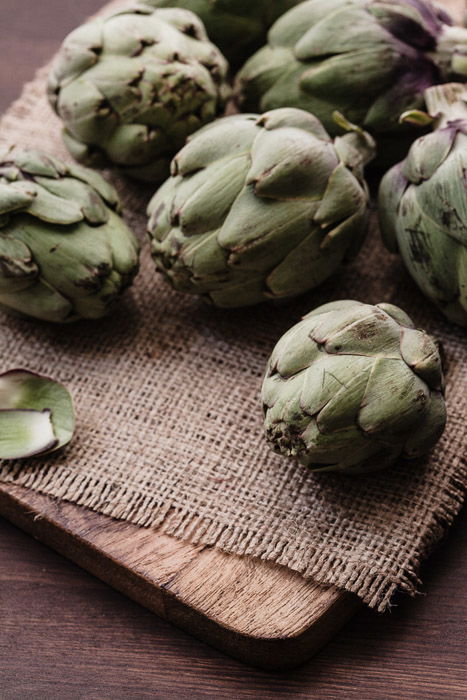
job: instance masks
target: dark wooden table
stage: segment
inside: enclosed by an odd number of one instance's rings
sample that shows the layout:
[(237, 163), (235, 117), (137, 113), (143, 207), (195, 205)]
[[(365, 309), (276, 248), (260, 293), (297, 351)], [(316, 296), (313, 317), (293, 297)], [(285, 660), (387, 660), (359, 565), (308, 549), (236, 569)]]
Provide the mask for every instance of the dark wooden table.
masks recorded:
[[(467, 606), (467, 516), (463, 512), (446, 539), (423, 568), (423, 594), (412, 601), (401, 597), (391, 612), (382, 616), (364, 609), (308, 665), (288, 674), (272, 674), (251, 669), (217, 652), (162, 621), (0, 519), (0, 700), (115, 700), (146, 698), (172, 699), (301, 697), (322, 700), (429, 700), (464, 700), (467, 696), (466, 633), (465, 622)], [(101, 5), (100, 0), (0, 0), (0, 112), (19, 94), (21, 85), (54, 51), (65, 34)]]

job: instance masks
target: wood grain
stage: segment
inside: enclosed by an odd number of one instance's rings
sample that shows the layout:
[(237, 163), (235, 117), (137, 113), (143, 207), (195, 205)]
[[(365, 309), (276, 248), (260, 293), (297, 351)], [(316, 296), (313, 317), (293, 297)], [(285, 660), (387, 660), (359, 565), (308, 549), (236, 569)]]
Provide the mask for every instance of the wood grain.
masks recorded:
[(164, 535), (156, 530), (143, 528), (109, 518), (78, 506), (60, 501), (14, 485), (0, 484), (0, 513), (12, 522), (154, 612), (213, 645), (250, 664), (277, 670), (291, 668), (304, 662), (334, 634), (360, 605), (356, 597), (333, 588), (319, 586), (282, 567), (244, 557), (229, 555), (212, 548), (195, 546)]
[(137, 700), (154, 697), (159, 700), (252, 699), (307, 698), (317, 700), (464, 700), (467, 696), (465, 615), (467, 600), (467, 514), (465, 510), (453, 527), (449, 537), (430, 559), (423, 572), (424, 594), (413, 600), (400, 597), (391, 613), (382, 615), (363, 609), (312, 659), (299, 669), (283, 673), (266, 672), (245, 666), (170, 625), (0, 519), (0, 697), (4, 700)]

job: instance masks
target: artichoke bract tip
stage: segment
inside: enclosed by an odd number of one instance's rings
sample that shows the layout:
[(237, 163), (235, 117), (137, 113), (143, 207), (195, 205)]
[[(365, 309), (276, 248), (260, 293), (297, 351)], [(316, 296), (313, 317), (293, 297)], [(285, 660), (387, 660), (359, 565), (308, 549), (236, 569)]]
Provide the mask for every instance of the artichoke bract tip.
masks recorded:
[(262, 397), (266, 436), (274, 450), (284, 455), (294, 457), (313, 471), (336, 471), (350, 474), (380, 470), (393, 464), (399, 457), (414, 458), (424, 454), (432, 448), (443, 432), (446, 418), (443, 394), (444, 386), (441, 358), (436, 342), (424, 332), (415, 329), (409, 317), (400, 309), (390, 304), (371, 305), (349, 300), (330, 302), (314, 310), (285, 334), (276, 345), (268, 364), (262, 388)]

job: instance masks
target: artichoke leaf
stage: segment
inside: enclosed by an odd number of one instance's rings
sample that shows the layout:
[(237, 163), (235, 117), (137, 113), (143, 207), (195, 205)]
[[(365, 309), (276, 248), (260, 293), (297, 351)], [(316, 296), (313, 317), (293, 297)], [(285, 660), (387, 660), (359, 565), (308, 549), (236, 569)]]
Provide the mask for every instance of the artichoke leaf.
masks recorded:
[[(275, 394), (275, 398), (268, 412), (270, 417), (271, 423), (277, 423), (282, 422), (287, 419), (287, 416), (293, 416), (294, 431), (297, 425), (305, 427), (306, 420), (300, 405), (300, 399), (301, 379), (299, 375), (294, 375), (282, 381), (280, 392)], [(305, 418), (305, 426), (301, 424)]]
[(339, 164), (333, 144), (324, 142), (313, 135), (298, 129), (285, 127), (275, 131), (262, 131), (253, 142), (251, 153), (252, 164), (247, 176), (246, 184), (254, 184), (255, 192), (259, 197), (270, 197), (280, 199), (297, 199), (304, 197), (317, 200), (321, 198), (328, 182), (329, 172)]
[(342, 260), (344, 250), (327, 251), (324, 255), (322, 247), (323, 232), (318, 226), (310, 226), (308, 220), (304, 219), (304, 233), (278, 265), (268, 274), (266, 282), (271, 294), (278, 297), (285, 296), (293, 296), (304, 292), (318, 285), (333, 273)]
[[(415, 108), (423, 106), (423, 91), (436, 79), (433, 68), (428, 62), (415, 76), (409, 71), (405, 74), (401, 75), (397, 83), (387, 88), (371, 103), (364, 119), (364, 127), (377, 132), (396, 131), (402, 134), (402, 130), (413, 136), (416, 130), (406, 125), (403, 130), (399, 126), (401, 122), (401, 112), (410, 108), (413, 115)], [(410, 124), (415, 122), (406, 122)]]
[(412, 144), (407, 158), (402, 167), (402, 171), (405, 177), (412, 183), (419, 183), (432, 177), (436, 171), (446, 159), (452, 148), (456, 137), (456, 128), (445, 128), (420, 137)]
[(402, 329), (400, 347), (402, 356), (407, 365), (433, 389), (439, 391), (443, 388), (440, 383), (440, 379), (442, 375), (441, 359), (438, 347), (427, 333), (413, 329)]
[[(27, 210), (28, 214), (44, 222), (58, 224), (73, 224), (83, 220), (84, 216), (78, 203), (72, 200), (68, 200), (53, 194), (38, 184), (33, 184), (33, 189), (37, 195), (32, 200)], [(24, 181), (18, 181), (11, 186), (20, 189), (27, 194), (31, 191), (31, 183)]]
[(74, 163), (72, 164), (68, 164), (67, 171), (70, 176), (77, 179), (93, 188), (109, 206), (117, 211), (120, 211), (120, 203), (118, 195), (114, 187), (108, 182), (98, 173), (90, 169), (79, 165), (79, 164)]
[(35, 197), (35, 190), (30, 188), (24, 189), (16, 185), (20, 183), (5, 184), (0, 181), (0, 214), (5, 214), (28, 209), (32, 203)]
[(39, 278), (36, 283), (27, 287), (22, 289), (20, 294), (14, 289), (0, 290), (0, 304), (19, 315), (32, 316), (41, 320), (55, 322), (61, 322), (65, 323), (76, 319), (73, 307), (69, 300), (67, 299), (43, 279)]
[(33, 259), (31, 251), (24, 243), (12, 237), (0, 235), (0, 296), (3, 291), (16, 292), (25, 289), (35, 282), (38, 276), (39, 270)]
[(15, 410), (0, 410), (0, 459), (15, 459), (29, 457), (55, 449), (58, 443), (54, 433), (49, 410), (40, 411), (17, 409)]
[[(18, 452), (8, 458), (19, 457), (57, 449), (65, 445), (71, 440), (75, 427), (75, 415), (71, 395), (63, 385), (46, 377), (24, 370), (13, 370), (0, 375), (0, 443), (2, 451), (7, 445)], [(0, 456), (7, 458), (4, 453)]]
[(238, 280), (227, 285), (223, 284), (209, 291), (209, 297), (213, 304), (221, 308), (234, 308), (238, 306), (248, 305), (252, 297), (257, 299), (264, 298), (267, 292), (264, 288), (264, 282), (262, 276), (258, 275), (254, 277), (249, 277), (246, 279)]
[(287, 378), (296, 374), (309, 367), (312, 362), (317, 358), (319, 351), (317, 345), (310, 337), (308, 327), (304, 324), (296, 324), (286, 333), (282, 337), (278, 342), (271, 358), (271, 368), (274, 372), (278, 372), (282, 378)]
[[(300, 72), (300, 87), (305, 93), (309, 92), (325, 98), (336, 95), (340, 100), (343, 93), (349, 95), (364, 91), (367, 98), (372, 95), (376, 95), (386, 87), (390, 87), (394, 73), (393, 64), (399, 60), (399, 54), (396, 47), (386, 46), (382, 50), (378, 47), (363, 48), (348, 53), (336, 54), (315, 64), (311, 63), (309, 67)], [(349, 111), (344, 109), (344, 113)]]
[[(360, 322), (365, 322), (373, 326), (377, 320), (375, 313), (374, 307), (368, 304), (351, 302), (347, 304), (345, 302), (335, 302), (336, 308), (326, 305), (317, 310), (324, 310), (318, 315), (322, 317), (317, 319), (315, 324), (311, 331), (311, 337), (320, 345), (324, 345), (329, 342), (335, 353), (338, 352), (334, 344), (331, 340), (334, 336), (344, 333), (349, 326), (356, 327)], [(387, 327), (389, 331), (393, 328), (388, 319)], [(354, 335), (352, 331), (350, 338)]]
[(228, 159), (223, 159), (212, 165), (209, 180), (202, 171), (199, 177), (193, 176), (193, 183), (187, 182), (188, 186), (193, 185), (188, 192), (182, 185), (179, 193), (175, 200), (175, 210), (178, 201), (183, 202), (179, 216), (180, 225), (184, 234), (189, 236), (222, 227), (223, 222), (243, 187), (249, 160), (244, 154), (240, 154), (235, 157)]
[(375, 359), (357, 418), (357, 423), (366, 434), (393, 435), (409, 433), (417, 424), (421, 423), (430, 400), (430, 393), (426, 384), (405, 365), (398, 360), (381, 357)]
[(184, 245), (180, 256), (180, 260), (186, 268), (186, 272), (187, 276), (195, 278), (197, 283), (203, 288), (203, 291), (214, 291), (220, 284), (231, 278), (231, 272), (227, 264), (228, 253), (223, 248), (219, 246), (217, 238), (217, 231), (215, 230), (207, 235), (192, 236)]
[[(415, 197), (419, 208), (425, 220), (423, 225), (429, 231), (432, 224), (437, 229), (442, 229), (445, 235), (467, 248), (467, 157), (460, 152), (454, 152), (447, 160), (443, 162), (433, 174), (429, 183), (424, 181), (416, 188)], [(463, 137), (463, 145), (467, 148), (467, 137)], [(432, 196), (433, 188), (437, 194), (436, 198)]]
[(392, 318), (400, 325), (411, 329), (414, 328), (414, 324), (408, 315), (401, 309), (393, 304), (383, 302), (375, 305), (382, 310)]
[(366, 207), (366, 198), (358, 181), (352, 173), (347, 169), (342, 162), (336, 168), (329, 178), (327, 184), (321, 204), (315, 216), (315, 221), (319, 223), (323, 228), (352, 216), (355, 212), (361, 208), (362, 204)]
[(52, 69), (52, 73), (56, 86), (60, 83), (67, 85), (77, 78), (83, 73), (94, 66), (97, 62), (102, 49), (102, 32), (104, 25), (104, 20), (99, 17), (96, 21), (87, 23), (75, 29), (67, 36), (67, 52), (59, 52), (54, 62)]
[[(48, 192), (66, 202), (71, 202), (79, 207), (84, 218), (91, 224), (100, 224), (105, 223), (108, 219), (108, 209), (93, 188), (77, 179), (70, 177), (65, 177), (58, 180), (42, 177), (35, 177), (36, 182)], [(60, 221), (55, 223), (76, 223), (75, 219), (68, 221)]]
[[(362, 352), (362, 343), (365, 344), (364, 354), (369, 357), (376, 357), (383, 356), (387, 358), (400, 359), (400, 341), (399, 330), (393, 319), (386, 314), (370, 306), (366, 315), (360, 313), (355, 320), (349, 322), (343, 327), (328, 332), (324, 345), (326, 353), (342, 355), (357, 355)], [(323, 325), (319, 329), (323, 334)]]
[[(313, 203), (304, 201), (293, 202), (269, 200), (263, 200), (255, 196), (254, 189), (250, 186), (244, 188), (237, 197), (224, 222), (218, 236), (219, 244), (226, 249), (239, 255), (255, 247), (258, 257), (261, 253), (256, 247), (268, 239), (278, 238), (278, 233), (289, 229), (293, 235), (294, 241), (289, 241), (285, 235), (280, 241), (281, 249), (277, 251), (271, 247), (264, 250), (268, 258), (277, 261), (281, 259), (282, 248), (291, 249), (295, 243), (306, 235), (309, 229), (309, 222), (314, 212)], [(254, 265), (254, 258), (248, 262)], [(260, 264), (264, 262), (261, 257)]]
[(394, 253), (398, 252), (397, 222), (400, 203), (403, 195), (408, 186), (408, 183), (402, 172), (402, 167), (399, 163), (389, 170), (381, 180), (378, 196), (378, 208), (380, 229), (382, 238), (385, 245), (390, 252)]
[(63, 87), (60, 92), (57, 106), (57, 110), (67, 109), (67, 105), (72, 105), (68, 109), (72, 118), (66, 121), (66, 130), (73, 138), (86, 144), (93, 144), (104, 148), (106, 142), (120, 122), (119, 116), (90, 79), (82, 77)]
[(356, 302), (352, 300), (339, 300), (337, 301), (329, 302), (314, 309), (305, 315), (304, 315), (302, 321), (316, 316), (320, 316), (334, 311), (339, 311), (347, 309), (352, 310), (359, 306), (364, 306), (364, 304), (360, 302)]
[[(385, 29), (376, 21), (372, 19), (364, 8), (349, 7), (336, 14), (331, 14), (312, 26), (299, 40), (295, 46), (294, 51), (296, 58), (301, 61), (306, 61), (323, 56), (329, 55), (330, 47), (338, 54), (361, 51), (362, 49), (380, 51), (382, 45), (391, 41), (391, 37)], [(336, 36), (339, 36), (339, 43), (336, 42)]]
[[(321, 433), (331, 433), (342, 429), (355, 427), (354, 416), (358, 413), (367, 385), (371, 370), (371, 363), (365, 358), (358, 358), (357, 363), (352, 362), (348, 377), (341, 366), (338, 371), (333, 377), (335, 384), (330, 392), (328, 400), (320, 410), (316, 418), (317, 425)], [(324, 368), (324, 373), (330, 373), (332, 369)]]
[(347, 413), (343, 418), (339, 413), (339, 403), (335, 403), (334, 398), (338, 395), (343, 402), (342, 409), (347, 399), (347, 388), (353, 385), (349, 395), (356, 392), (360, 398), (356, 405), (358, 405), (366, 387), (367, 379), (372, 366), (371, 358), (361, 356), (353, 358), (355, 362), (349, 363), (347, 368), (342, 362), (341, 358), (331, 356), (329, 357), (321, 353), (316, 353), (313, 366), (306, 370), (302, 380), (300, 396), (300, 406), (305, 413), (310, 416), (316, 416), (319, 429), (323, 432), (327, 432), (323, 421), (328, 409), (332, 424), (329, 430), (340, 429), (354, 424), (353, 416), (356, 414)]
[(409, 436), (404, 447), (404, 454), (409, 458), (417, 458), (433, 448), (443, 433), (446, 425), (446, 408), (443, 396), (440, 392), (435, 392), (431, 394), (430, 404), (426, 412), (425, 421), (418, 427), (417, 431), (412, 432)]
[(284, 107), (263, 114), (257, 121), (257, 125), (263, 127), (269, 131), (284, 127), (289, 128), (299, 129), (304, 131), (324, 142), (331, 142), (329, 135), (318, 118), (314, 115), (301, 109), (289, 107)]
[(252, 143), (257, 134), (255, 123), (258, 115), (241, 115), (225, 117), (212, 124), (205, 126), (196, 133), (196, 138), (190, 137), (185, 147), (180, 150), (173, 160), (171, 171), (173, 176), (180, 174), (186, 176), (226, 158), (234, 158), (240, 155), (248, 155)]
[(297, 6), (280, 17), (275, 23), (271, 29), (268, 36), (268, 40), (271, 46), (284, 46), (293, 47), (300, 39), (303, 35), (303, 27), (309, 25), (318, 23), (321, 20), (329, 13), (337, 14), (345, 3), (345, 0), (308, 0), (305, 2), (301, 2)]
[(53, 157), (34, 150), (25, 150), (15, 153), (15, 165), (28, 174), (36, 176), (43, 176), (46, 178), (51, 178), (56, 179), (65, 174), (65, 169), (63, 164)]

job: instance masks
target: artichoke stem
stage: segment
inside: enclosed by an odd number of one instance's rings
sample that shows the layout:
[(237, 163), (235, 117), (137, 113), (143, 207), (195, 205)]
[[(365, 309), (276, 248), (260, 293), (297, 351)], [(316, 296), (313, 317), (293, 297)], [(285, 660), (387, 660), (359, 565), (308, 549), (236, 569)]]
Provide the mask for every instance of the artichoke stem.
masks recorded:
[(448, 83), (441, 85), (433, 86), (425, 91), (425, 98), (427, 109), (430, 115), (437, 118), (437, 128), (445, 128), (449, 122), (453, 122), (457, 120), (467, 120), (467, 90), (464, 84), (456, 83)]

